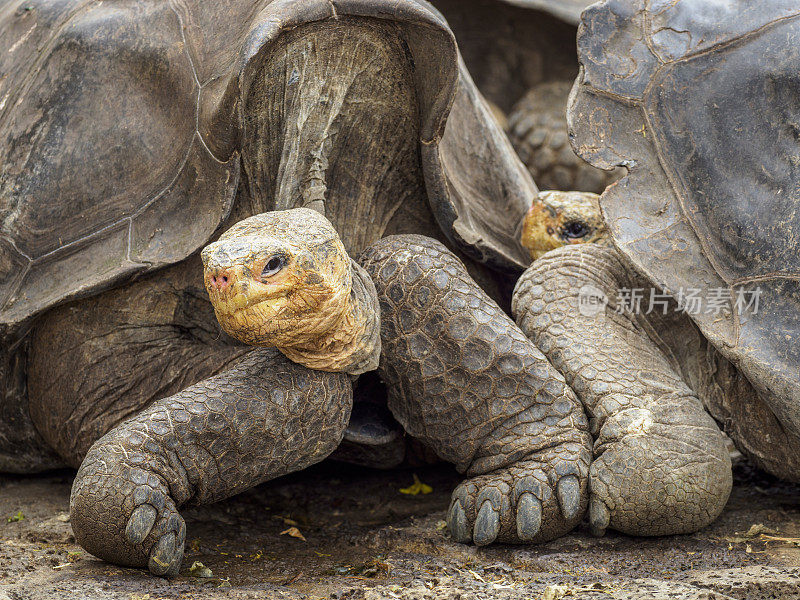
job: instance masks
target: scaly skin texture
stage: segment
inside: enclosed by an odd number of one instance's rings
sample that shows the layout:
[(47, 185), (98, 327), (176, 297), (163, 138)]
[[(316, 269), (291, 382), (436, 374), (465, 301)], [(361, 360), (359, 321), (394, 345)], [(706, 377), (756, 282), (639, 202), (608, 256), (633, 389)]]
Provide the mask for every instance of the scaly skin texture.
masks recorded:
[[(648, 283), (631, 274), (613, 248), (592, 244), (562, 247), (547, 254), (526, 271), (516, 286), (512, 309), (520, 327), (546, 355), (580, 397), (590, 418), (591, 432), (596, 438), (590, 476), (590, 522), (597, 535), (609, 528), (636, 535), (662, 535), (694, 532), (717, 518), (726, 503), (732, 483), (731, 466), (724, 439), (712, 418), (704, 411), (702, 403), (682, 379), (679, 364), (645, 316), (615, 313), (619, 289), (650, 288)], [(582, 286), (593, 286), (609, 299), (608, 306), (595, 315), (581, 313), (577, 300)]]
[(407, 431), (470, 477), (455, 490), (447, 521), (455, 540), (483, 545), (496, 541), (513, 542), (545, 541), (566, 533), (580, 521), (586, 508), (586, 481), (591, 455), (587, 424), (581, 405), (560, 374), (491, 299), (470, 279), (462, 263), (437, 241), (417, 235), (386, 237), (365, 251), (359, 261), (373, 278), (380, 300), (383, 348), (379, 370), (389, 392), (389, 408)]
[(600, 194), (609, 185), (619, 178), (620, 170), (605, 171), (592, 166), (577, 156), (570, 146), (566, 118), (567, 101), (573, 80), (545, 82), (534, 87), (510, 110), (507, 131), (512, 145), (541, 190), (576, 190)]
[[(354, 308), (380, 316), (380, 373), (388, 389), (390, 409), (409, 434), (471, 477), (455, 491), (447, 521), (456, 540), (484, 545), (497, 541), (541, 541), (561, 535), (575, 526), (585, 511), (591, 440), (580, 402), (541, 353), (469, 276), (463, 264), (439, 242), (422, 236), (407, 235), (387, 237), (368, 248), (357, 266), (334, 286), (335, 297), (351, 299), (337, 311), (344, 315)], [(341, 319), (317, 314), (311, 326), (302, 319), (290, 320), (299, 298), (303, 298), (307, 284), (321, 279), (314, 269), (349, 264), (350, 259), (336, 239), (332, 225), (319, 214), (304, 208), (255, 216), (236, 226), (204, 251), (206, 284), (218, 315), (240, 294), (245, 311), (230, 322), (227, 332), (238, 337), (240, 328), (248, 334), (247, 340), (264, 345), (304, 335), (310, 327), (320, 340), (338, 338), (350, 327)], [(288, 315), (289, 330), (262, 323), (263, 314)], [(306, 344), (309, 355), (334, 356), (328, 344)], [(233, 288), (219, 277), (235, 268), (242, 274)], [(286, 256), (279, 269), (260, 270), (276, 255)], [(316, 251), (320, 235), (326, 239), (325, 252)], [(375, 289), (376, 297), (358, 293), (357, 289)], [(321, 257), (312, 261), (302, 260), (308, 254)], [(454, 435), (453, 423), (461, 424)]]
[(73, 483), (70, 509), (72, 526), (77, 542), (95, 556), (120, 565), (148, 568), (155, 575), (176, 576), (183, 556), (185, 525), (177, 509), (188, 503), (198, 504), (217, 501), (265, 481), (321, 461), (340, 444), (352, 407), (352, 387), (347, 375), (313, 371), (289, 361), (274, 349), (256, 349), (230, 369), (160, 401), (110, 431), (91, 447)]

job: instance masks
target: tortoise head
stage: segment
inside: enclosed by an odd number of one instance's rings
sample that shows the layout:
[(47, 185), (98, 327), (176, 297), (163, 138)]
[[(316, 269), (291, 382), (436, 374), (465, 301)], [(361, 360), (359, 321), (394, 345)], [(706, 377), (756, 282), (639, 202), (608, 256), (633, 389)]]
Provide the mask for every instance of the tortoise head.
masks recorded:
[(599, 206), (599, 196), (593, 193), (581, 192), (543, 191), (539, 193), (523, 221), (521, 243), (530, 253), (532, 259), (536, 260), (549, 251), (568, 244), (587, 243), (608, 243), (609, 237)]
[[(375, 347), (377, 301), (371, 281), (363, 283), (332, 224), (317, 211), (301, 208), (256, 215), (239, 222), (202, 251), (205, 285), (221, 326), (232, 337), (252, 346), (274, 346), (294, 361), (319, 370), (355, 372), (366, 354), (370, 365), (377, 362), (379, 346)], [(363, 288), (372, 286), (372, 295)]]

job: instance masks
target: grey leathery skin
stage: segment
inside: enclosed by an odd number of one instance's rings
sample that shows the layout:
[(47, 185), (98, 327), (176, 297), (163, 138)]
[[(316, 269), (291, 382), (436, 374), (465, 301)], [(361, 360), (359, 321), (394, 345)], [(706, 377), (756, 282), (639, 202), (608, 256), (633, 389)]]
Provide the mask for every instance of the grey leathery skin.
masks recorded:
[(70, 515), (77, 542), (95, 556), (124, 566), (145, 567), (155, 574), (173, 576), (179, 573), (185, 538), (185, 524), (177, 509), (188, 503), (208, 503), (227, 497), (261, 482), (318, 463), (336, 448), (343, 436), (352, 405), (352, 387), (347, 375), (313, 371), (289, 361), (274, 349), (254, 350), (230, 369), (160, 401), (110, 431), (91, 447), (76, 477), (72, 490)]
[[(454, 492), (447, 520), (454, 539), (481, 545), (496, 542), (544, 541), (566, 533), (580, 521), (587, 506), (587, 482), (591, 441), (582, 407), (561, 376), (497, 305), (469, 278), (464, 267), (440, 242), (420, 236), (405, 235), (384, 238), (366, 250), (359, 260), (375, 282), (381, 304), (383, 351), (379, 370), (389, 389), (388, 406), (405, 429), (469, 477)], [(565, 512), (558, 501), (556, 489), (563, 480), (579, 483), (572, 503)]]
[[(662, 535), (694, 532), (713, 521), (723, 510), (732, 486), (731, 464), (722, 433), (692, 389), (684, 381), (680, 366), (645, 316), (616, 311), (617, 290), (643, 287), (647, 284), (629, 272), (613, 247), (588, 244), (563, 247), (548, 253), (525, 272), (515, 290), (513, 310), (518, 323), (566, 379), (584, 403), (594, 440), (594, 459), (590, 471), (590, 525), (598, 536), (609, 527), (633, 535)], [(593, 286), (610, 300), (597, 315), (578, 307), (582, 287)], [(571, 493), (566, 491), (558, 497), (563, 502)]]

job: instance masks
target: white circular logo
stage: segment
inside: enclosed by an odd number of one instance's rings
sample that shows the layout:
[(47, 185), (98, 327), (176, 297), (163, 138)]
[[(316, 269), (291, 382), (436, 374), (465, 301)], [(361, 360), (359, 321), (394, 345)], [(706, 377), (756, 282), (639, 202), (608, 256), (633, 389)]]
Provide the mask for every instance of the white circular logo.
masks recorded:
[(578, 306), (580, 314), (586, 316), (593, 317), (603, 312), (608, 303), (608, 298), (602, 290), (592, 285), (587, 285), (580, 287), (578, 295)]

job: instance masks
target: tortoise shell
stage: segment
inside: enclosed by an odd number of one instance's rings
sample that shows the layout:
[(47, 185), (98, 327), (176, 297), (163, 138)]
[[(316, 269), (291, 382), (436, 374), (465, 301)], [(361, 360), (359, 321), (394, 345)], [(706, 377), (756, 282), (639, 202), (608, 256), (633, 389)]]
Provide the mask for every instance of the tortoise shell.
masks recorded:
[[(579, 155), (601, 169), (624, 165), (629, 175), (604, 193), (600, 203), (616, 245), (633, 265), (680, 301), (689, 290), (699, 290), (704, 306), (689, 313), (704, 335), (749, 378), (759, 391), (776, 398), (776, 415), (790, 428), (800, 432), (800, 412), (795, 408), (800, 395), (800, 78), (800, 8), (795, 0), (772, 0), (768, 2), (683, 0), (668, 2), (607, 0), (584, 11), (578, 41), (581, 75), (573, 91), (568, 113), (573, 144)], [(709, 306), (708, 299), (724, 297), (726, 306)]]
[(514, 155), (459, 60), (454, 38), (442, 16), (426, 2), (366, 0), (234, 0), (223, 3), (186, 1), (92, 2), (85, 0), (11, 0), (0, 9), (0, 329), (13, 330), (41, 311), (68, 299), (98, 292), (142, 273), (180, 261), (205, 245), (228, 216), (243, 174), (240, 166), (246, 116), (242, 114), (253, 77), (281, 33), (307, 24), (332, 22), (348, 17), (378, 20), (396, 30), (413, 71), (421, 165), (432, 211), (445, 235), (476, 258), (500, 268), (513, 270), (525, 266), (525, 253), (514, 239), (515, 229), (535, 192), (535, 186)]

